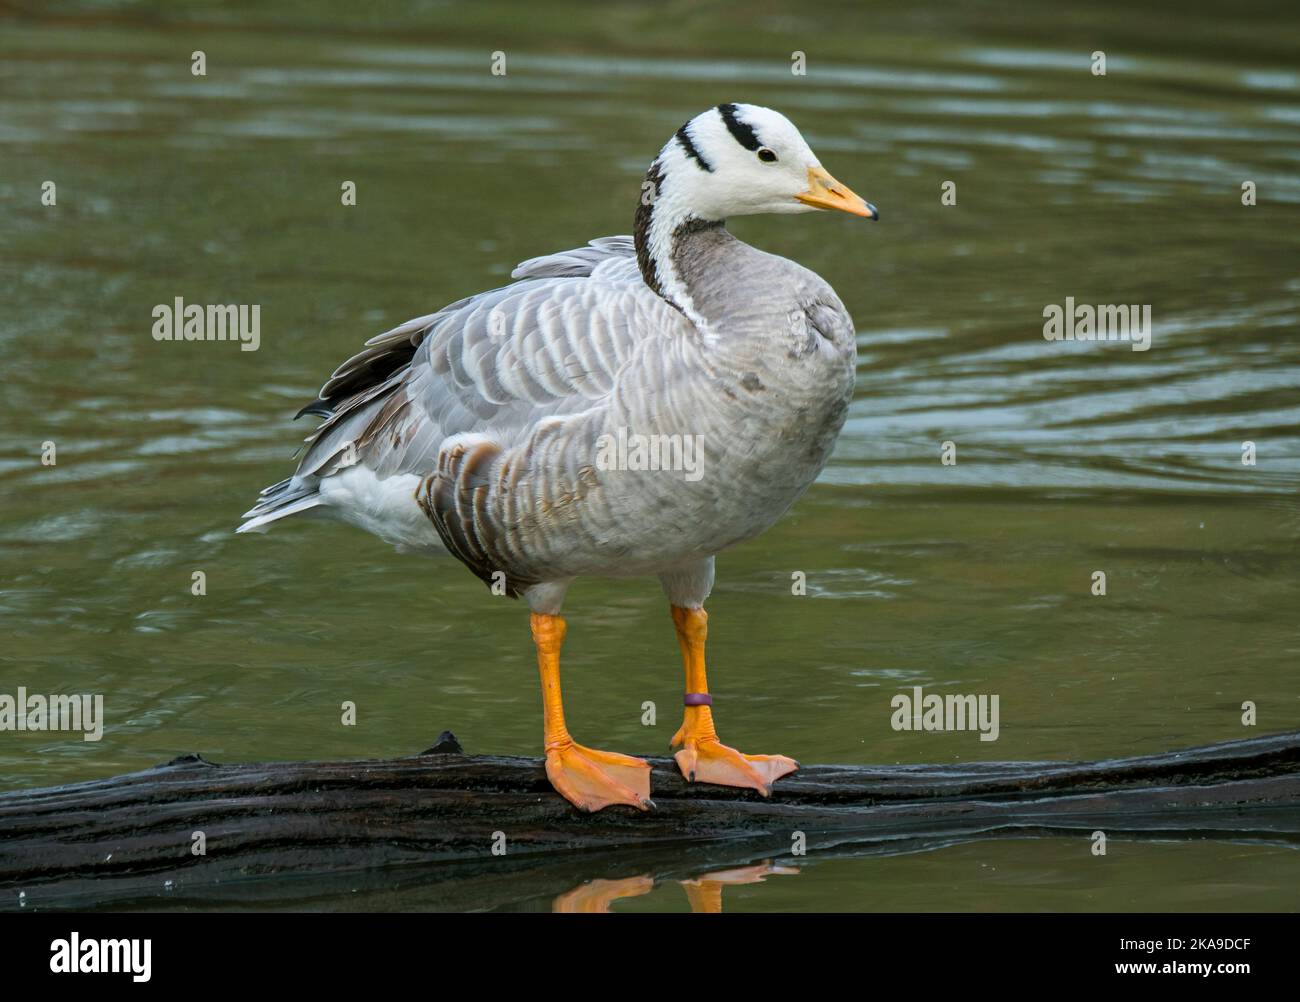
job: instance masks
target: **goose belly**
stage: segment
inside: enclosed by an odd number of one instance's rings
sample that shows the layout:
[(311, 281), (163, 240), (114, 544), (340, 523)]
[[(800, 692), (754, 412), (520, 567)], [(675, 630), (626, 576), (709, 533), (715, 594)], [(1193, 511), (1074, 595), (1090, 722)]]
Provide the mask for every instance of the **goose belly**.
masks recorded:
[(734, 382), (703, 387), (696, 407), (677, 411), (695, 415), (695, 421), (668, 418), (661, 412), (604, 424), (591, 484), (576, 520), (583, 527), (566, 562), (574, 573), (645, 574), (715, 553), (756, 536), (772, 526), (815, 480), (828, 460), (846, 416), (853, 383), (853, 365), (838, 352), (827, 352), (827, 356), (795, 373), (766, 368), (737, 373)]

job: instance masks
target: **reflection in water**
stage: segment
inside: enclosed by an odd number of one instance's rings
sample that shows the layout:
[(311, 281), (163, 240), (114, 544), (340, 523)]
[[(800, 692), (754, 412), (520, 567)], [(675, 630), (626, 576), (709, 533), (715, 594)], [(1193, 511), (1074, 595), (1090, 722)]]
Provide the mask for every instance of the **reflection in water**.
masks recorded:
[(608, 913), (613, 902), (617, 900), (645, 895), (655, 888), (655, 880), (648, 874), (634, 877), (611, 880), (599, 879), (590, 880), (556, 897), (552, 905), (552, 911), (556, 913)]
[[(774, 865), (770, 860), (752, 865), (708, 872), (698, 877), (676, 881), (684, 890), (692, 913), (721, 913), (723, 909), (723, 887), (761, 883), (770, 875), (794, 875), (799, 873), (798, 867)], [(618, 900), (646, 895), (655, 889), (655, 879), (648, 874), (624, 879), (594, 879), (556, 897), (551, 910), (557, 913), (608, 913), (612, 903)]]
[(752, 866), (712, 872), (696, 879), (680, 881), (694, 913), (719, 913), (723, 911), (722, 892), (724, 887), (760, 883), (770, 875), (797, 875), (800, 869), (790, 866), (775, 866), (770, 861)]

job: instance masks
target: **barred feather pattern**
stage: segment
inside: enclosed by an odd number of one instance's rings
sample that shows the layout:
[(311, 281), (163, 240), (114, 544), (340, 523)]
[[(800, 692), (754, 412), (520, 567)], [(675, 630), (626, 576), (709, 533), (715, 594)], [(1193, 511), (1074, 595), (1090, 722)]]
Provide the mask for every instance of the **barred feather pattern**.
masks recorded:
[[(683, 229), (672, 245), (672, 265), (706, 324), (699, 326), (645, 284), (631, 237), (613, 237), (520, 264), (510, 285), (459, 301), (373, 338), (326, 381), (316, 404), (330, 415), (309, 438), (295, 475), (265, 493), (240, 530), (260, 530), (286, 513), (314, 509), (373, 529), (375, 514), (353, 511), (329, 485), (363, 474), (378, 490), (397, 485), (392, 503), (409, 506), (430, 537), (489, 584), (502, 581), (509, 595), (583, 575), (671, 574), (767, 529), (818, 476), (846, 416), (857, 355), (852, 321), (832, 289), (808, 269), (748, 246), (720, 227)], [(703, 448), (699, 476), (692, 480), (680, 470), (612, 468), (600, 458), (619, 433), (642, 436), (697, 436)]]

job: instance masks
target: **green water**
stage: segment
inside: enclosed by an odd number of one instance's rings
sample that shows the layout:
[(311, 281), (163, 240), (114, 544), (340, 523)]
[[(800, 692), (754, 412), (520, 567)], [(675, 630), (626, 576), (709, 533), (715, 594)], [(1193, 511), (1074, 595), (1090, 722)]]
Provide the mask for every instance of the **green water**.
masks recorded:
[[(103, 692), (108, 723), (98, 744), (63, 734), (0, 733), (0, 789), (46, 786), (140, 769), (193, 750), (217, 761), (385, 757), (416, 752), (449, 727), (470, 752), (538, 753), (541, 713), (525, 610), (488, 592), (458, 564), (400, 556), (358, 530), (325, 522), (286, 523), (263, 538), (231, 534), (258, 489), (285, 476), (307, 424), (288, 419), (365, 337), (505, 279), (516, 261), (629, 229), (644, 166), (681, 121), (722, 100), (768, 104), (790, 115), (833, 174), (881, 208), (880, 224), (824, 216), (740, 219), (739, 236), (816, 269), (838, 289), (860, 331), (858, 392), (839, 449), (819, 484), (767, 535), (721, 556), (711, 615), (710, 674), (722, 738), (747, 751), (847, 763), (1099, 758), (1151, 752), (1299, 727), (1300, 467), (1300, 33), (1287, 3), (1241, 16), (1179, 6), (1140, 15), (1127, 5), (889, 4), (531, 6), (410, 4), (361, 15), (351, 4), (46, 4), (40, 16), (0, 12), (0, 499), (0, 691)], [(1300, 853), (1273, 845), (1117, 842), (1099, 863), (1084, 838), (992, 841), (818, 864), (725, 892), (728, 909), (1295, 909)], [(581, 582), (569, 593), (565, 678), (569, 725), (581, 742), (631, 753), (662, 753), (678, 722), (681, 664), (657, 582)], [(1000, 737), (892, 731), (890, 696), (911, 688), (1000, 695)], [(1066, 299), (1152, 305), (1153, 348), (1044, 341), (1042, 309)], [(153, 341), (151, 308), (180, 296), (188, 302), (261, 304), (261, 348)], [(423, 907), (418, 887), (360, 900), (322, 895), (318, 906)], [(686, 907), (671, 881), (615, 910)], [(358, 705), (357, 726), (339, 725), (343, 700)], [(807, 76), (791, 75), (791, 51), (807, 53)], [(1105, 77), (1088, 70), (1095, 49), (1108, 53)], [(207, 76), (190, 74), (193, 50), (206, 52)], [(44, 441), (57, 443), (57, 466), (40, 465)], [(657, 727), (641, 724), (645, 700), (660, 708)], [(1258, 205), (1241, 205), (1242, 182), (1256, 183)], [(956, 182), (957, 205), (941, 205), (942, 182)], [(339, 204), (347, 180), (357, 183), (357, 206)], [(489, 74), (495, 50), (507, 55), (506, 76)], [(40, 204), (45, 180), (57, 183), (57, 205)], [(807, 596), (791, 595), (793, 572), (807, 575)], [(1107, 574), (1107, 595), (1091, 595), (1093, 572)], [(956, 466), (939, 462), (943, 442), (956, 443)], [(207, 595), (191, 595), (193, 572), (206, 573)], [(1242, 465), (1242, 442), (1256, 443), (1257, 465)], [(1254, 729), (1241, 724), (1246, 700), (1259, 708)]]

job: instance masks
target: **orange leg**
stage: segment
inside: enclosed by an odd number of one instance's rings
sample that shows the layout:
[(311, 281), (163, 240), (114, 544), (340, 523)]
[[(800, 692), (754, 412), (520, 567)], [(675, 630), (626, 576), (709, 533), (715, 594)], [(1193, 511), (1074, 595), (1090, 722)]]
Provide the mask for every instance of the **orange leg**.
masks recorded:
[(780, 875), (799, 874), (798, 868), (775, 866), (769, 860), (763, 863), (705, 874), (698, 878), (680, 881), (693, 913), (720, 913), (722, 909), (722, 891), (724, 886), (759, 883), (764, 881), (767, 876), (775, 874)]
[(629, 756), (586, 748), (572, 741), (565, 725), (560, 688), (560, 651), (566, 630), (565, 621), (559, 616), (533, 613), (531, 617), (532, 634), (537, 651), (543, 696), (545, 757), (547, 775), (554, 788), (580, 810), (594, 812), (612, 804), (626, 804), (646, 811), (653, 805), (650, 799), (650, 767), (648, 763)]
[(595, 879), (556, 897), (552, 903), (552, 913), (609, 913), (611, 904), (617, 900), (644, 895), (654, 890), (654, 880), (648, 874), (635, 877), (619, 879)]
[(687, 698), (697, 705), (686, 705), (683, 725), (672, 739), (671, 747), (683, 746), (674, 756), (686, 780), (755, 789), (764, 796), (769, 796), (774, 781), (798, 769), (798, 763), (788, 757), (777, 755), (746, 755), (720, 743), (714, 727), (708, 695), (704, 653), (707, 636), (707, 615), (703, 609), (672, 606), (671, 611), (685, 665)]

